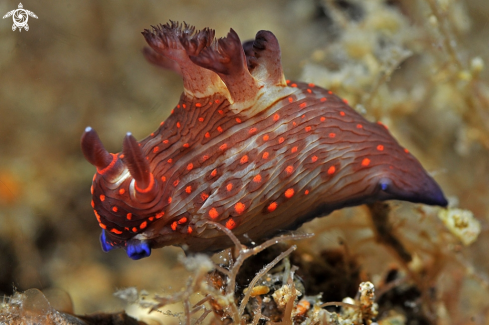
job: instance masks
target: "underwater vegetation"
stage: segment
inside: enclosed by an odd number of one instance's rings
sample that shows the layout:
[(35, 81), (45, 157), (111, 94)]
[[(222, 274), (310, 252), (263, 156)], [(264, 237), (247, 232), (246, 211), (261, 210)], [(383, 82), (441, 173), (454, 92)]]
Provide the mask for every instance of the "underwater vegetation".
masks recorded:
[[(118, 7), (102, 4), (31, 8), (39, 17), (37, 29), (52, 38), (46, 43), (35, 41), (36, 24), (31, 26), (25, 40), (5, 33), (0, 49), (10, 49), (18, 55), (3, 55), (0, 61), (1, 77), (8, 76), (2, 87), (2, 109), (11, 108), (0, 130), (7, 141), (2, 146), (0, 198), (3, 218), (0, 260), (3, 266), (0, 287), (6, 295), (0, 311), (1, 323), (108, 324), (273, 324), (485, 324), (489, 308), (486, 252), (488, 207), (488, 124), (487, 48), (482, 45), (489, 35), (483, 27), (489, 10), (483, 1), (428, 0), (410, 1), (323, 1), (270, 1), (260, 5), (260, 11), (237, 1), (224, 8), (219, 2), (175, 4), (162, 10), (122, 2)], [(135, 139), (145, 138), (148, 129), (166, 119), (165, 108), (176, 109), (169, 119), (182, 116), (175, 107), (182, 87), (177, 74), (156, 71), (142, 59), (140, 29), (166, 19), (185, 20), (199, 27), (212, 26), (223, 36), (231, 25), (242, 41), (253, 38), (257, 30), (271, 30), (280, 44), (284, 77), (305, 82), (294, 88), (292, 103), (298, 103), (296, 94), (317, 94), (328, 88), (324, 97), (340, 112), (349, 105), (346, 115), (360, 120), (384, 137), (383, 158), (417, 157), (427, 172), (412, 158), (412, 163), (430, 183), (435, 177), (448, 200), (448, 208), (396, 201), (378, 202), (374, 199), (396, 198), (418, 202), (423, 200), (399, 192), (411, 178), (394, 173), (386, 187), (379, 179), (359, 184), (375, 184), (368, 200), (339, 201), (333, 208), (320, 210), (324, 214), (341, 207), (362, 203), (368, 204), (332, 212), (328, 217), (306, 222), (297, 232), (276, 233), (278, 217), (288, 221), (291, 229), (318, 215), (306, 217), (296, 211), (313, 211), (316, 203), (301, 196), (308, 189), (295, 178), (277, 176), (276, 197), (245, 201), (251, 192), (241, 184), (231, 183), (240, 192), (214, 198), (198, 218), (180, 213), (199, 207), (189, 197), (201, 198), (198, 188), (211, 189), (203, 177), (197, 185), (184, 179), (204, 166), (197, 159), (184, 163), (185, 147), (171, 152), (179, 163), (172, 171), (157, 163), (165, 151), (151, 140), (165, 133), (165, 124), (139, 146)], [(184, 255), (180, 248), (166, 247), (152, 251), (152, 257), (132, 262), (121, 249), (103, 254), (95, 237), (100, 230), (90, 208), (89, 185), (94, 168), (85, 162), (78, 146), (79, 132), (91, 124), (85, 136), (84, 156), (102, 170), (113, 162), (123, 169), (124, 194), (97, 179), (94, 184), (94, 207), (106, 228), (102, 240), (105, 249), (124, 246), (131, 257), (142, 257), (158, 246), (191, 244), (187, 251), (213, 251), (231, 247), (215, 255)], [(137, 188), (155, 190), (166, 206), (149, 209), (131, 203)], [(232, 137), (219, 139), (219, 129), (211, 137), (218, 144), (225, 139), (240, 139), (238, 128), (252, 119), (247, 116), (229, 116)], [(304, 142), (292, 153), (294, 136), (287, 133), (277, 147), (293, 157), (313, 149)], [(255, 161), (249, 150), (244, 152), (249, 159), (241, 164), (242, 155), (227, 154), (239, 170)], [(359, 159), (377, 166), (371, 156), (379, 151), (376, 144)], [(344, 188), (354, 174), (347, 168), (338, 188)], [(162, 186), (162, 176), (177, 184), (181, 192)], [(246, 216), (261, 227), (250, 237)], [(117, 151), (128, 129), (134, 134), (125, 138), (121, 157), (108, 154)], [(156, 227), (156, 213), (165, 209), (165, 222)], [(61, 19), (48, 24), (41, 19), (56, 13)], [(55, 297), (47, 289), (56, 287), (68, 292)], [(390, 133), (402, 147), (393, 157), (386, 148), (398, 148)], [(244, 15), (244, 22), (225, 14), (235, 11)], [(153, 51), (144, 54), (167, 67)], [(382, 197), (384, 189), (396, 189), (396, 195)], [(145, 33), (151, 44), (151, 34), (158, 39), (158, 29)], [(287, 167), (277, 156), (273, 168)], [(69, 20), (75, 11), (83, 14), (83, 19)], [(220, 76), (229, 91), (234, 83)], [(219, 217), (213, 219), (209, 213), (214, 206)], [(271, 212), (268, 208), (274, 201), (278, 205)], [(93, 130), (98, 129), (104, 147)], [(189, 134), (202, 132), (193, 127)], [(446, 204), (440, 200), (426, 203)]]

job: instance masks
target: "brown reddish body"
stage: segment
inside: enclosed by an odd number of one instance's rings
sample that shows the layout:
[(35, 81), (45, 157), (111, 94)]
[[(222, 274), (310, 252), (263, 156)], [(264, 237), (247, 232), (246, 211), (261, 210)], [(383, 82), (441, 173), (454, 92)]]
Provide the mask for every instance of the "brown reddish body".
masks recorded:
[(328, 214), (336, 209), (381, 200), (395, 199), (442, 206), (448, 204), (440, 188), (410, 153), (399, 145), (382, 124), (367, 121), (331, 92), (311, 84), (285, 81), (282, 71), (278, 41), (270, 31), (259, 31), (255, 40), (242, 46), (237, 35), (232, 29), (226, 38), (214, 40), (214, 31), (207, 29), (195, 32), (193, 27), (171, 23), (142, 32), (150, 47), (144, 51), (146, 56), (153, 63), (175, 70), (183, 76), (184, 92), (169, 118), (147, 138), (138, 142), (129, 133), (124, 140), (122, 153), (112, 155), (106, 151), (94, 130), (87, 128), (82, 138), (82, 150), (88, 161), (97, 167), (92, 187), (94, 213), (103, 230), (101, 240), (104, 251), (123, 246), (132, 259), (149, 256), (151, 248), (173, 245), (186, 246), (190, 252), (221, 250), (231, 245), (229, 238), (210, 224), (209, 220), (223, 224), (244, 241), (258, 241), (286, 230), (295, 229), (308, 220)]

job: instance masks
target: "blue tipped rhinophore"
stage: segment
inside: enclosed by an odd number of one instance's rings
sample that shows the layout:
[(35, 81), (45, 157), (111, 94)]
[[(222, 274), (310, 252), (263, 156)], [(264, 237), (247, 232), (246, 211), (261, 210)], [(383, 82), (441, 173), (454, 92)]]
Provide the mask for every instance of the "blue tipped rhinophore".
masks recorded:
[(380, 187), (382, 191), (386, 191), (390, 186), (392, 183), (392, 181), (388, 178), (381, 178), (379, 182)]
[(150, 256), (151, 252), (151, 248), (148, 242), (144, 241), (134, 240), (127, 242), (126, 252), (129, 257), (134, 260), (138, 260), (142, 258)]
[(111, 246), (108, 242), (106, 236), (105, 230), (102, 230), (100, 238), (101, 245), (104, 252), (108, 252), (116, 248), (115, 246)]

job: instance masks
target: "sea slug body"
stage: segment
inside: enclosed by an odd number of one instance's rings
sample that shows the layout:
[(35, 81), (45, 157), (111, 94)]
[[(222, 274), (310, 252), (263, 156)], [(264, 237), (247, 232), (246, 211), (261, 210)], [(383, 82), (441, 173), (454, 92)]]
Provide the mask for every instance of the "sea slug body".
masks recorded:
[(107, 152), (95, 131), (87, 127), (81, 139), (82, 150), (87, 160), (98, 169), (92, 183), (92, 207), (102, 231), (101, 241), (104, 251), (123, 246), (130, 258), (137, 259), (149, 256), (152, 248), (170, 245), (185, 246), (189, 252), (214, 252), (231, 246), (230, 239), (208, 222), (217, 222), (232, 230), (243, 242), (268, 238), (282, 231), (295, 229), (307, 221), (344, 207), (391, 199), (444, 206), (447, 202), (440, 188), (410, 153), (399, 145), (382, 124), (369, 122), (329, 91), (311, 84), (287, 81), (283, 75), (278, 41), (270, 31), (259, 31), (254, 41), (243, 44), (232, 28), (226, 37), (215, 41), (213, 30), (207, 28), (199, 31), (188, 25), (171, 22), (142, 32), (149, 46), (144, 52), (150, 62), (176, 71), (183, 77), (184, 91), (169, 117), (150, 136), (138, 142), (129, 132), (124, 139), (122, 152), (115, 154)]

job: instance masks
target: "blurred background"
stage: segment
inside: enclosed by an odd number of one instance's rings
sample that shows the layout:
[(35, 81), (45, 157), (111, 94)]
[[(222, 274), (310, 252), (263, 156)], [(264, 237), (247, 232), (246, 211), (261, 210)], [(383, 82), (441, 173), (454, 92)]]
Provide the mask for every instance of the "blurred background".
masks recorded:
[[(12, 17), (0, 20), (0, 295), (11, 295), (15, 290), (60, 288), (70, 295), (78, 314), (120, 310), (125, 305), (112, 295), (118, 288), (131, 286), (161, 293), (179, 289), (188, 275), (176, 260), (182, 249), (170, 247), (155, 250), (150, 258), (132, 262), (122, 249), (103, 254), (98, 239), (100, 231), (90, 206), (90, 185), (95, 169), (84, 159), (79, 146), (80, 137), (86, 125), (95, 128), (109, 152), (120, 152), (125, 133), (130, 130), (139, 140), (155, 130), (177, 102), (183, 88), (179, 75), (155, 67), (146, 62), (141, 52), (145, 44), (141, 30), (170, 20), (185, 21), (199, 28), (210, 27), (222, 38), (232, 26), (243, 41), (254, 38), (256, 32), (263, 29), (272, 31), (280, 41), (285, 78), (310, 82), (332, 89), (370, 120), (381, 120), (404, 146), (414, 154), (441, 185), (453, 206), (470, 210), (482, 225), (481, 235), (473, 245), (465, 247), (455, 238), (439, 240), (440, 234), (450, 235), (437, 218), (437, 211), (400, 203), (398, 226), (415, 241), (425, 229), (431, 242), (457, 248), (458, 281), (470, 281), (462, 285), (455, 305), (474, 308), (475, 322), (487, 315), (489, 302), (474, 304), (462, 297), (488, 296), (483, 285), (489, 266), (487, 258), (489, 206), (489, 92), (487, 88), (489, 56), (489, 3), (485, 0), (392, 0), (388, 1), (320, 0), (248, 0), (76, 1), (25, 1), (22, 6), (38, 15), (38, 19), (28, 17), (29, 31), (12, 31)], [(360, 235), (348, 228), (349, 221), (362, 215), (362, 208), (351, 208), (305, 225), (317, 233), (315, 247), (338, 246), (338, 238), (347, 239), (365, 264), (364, 271), (371, 277), (380, 274), (392, 263), (372, 241), (367, 245), (355, 245), (371, 235), (365, 221)], [(18, 1), (4, 0), (0, 2), (0, 15), (17, 8)], [(478, 276), (476, 280), (461, 280), (469, 269)], [(467, 312), (461, 311), (457, 317), (465, 320)], [(445, 280), (453, 275), (447, 270)]]

